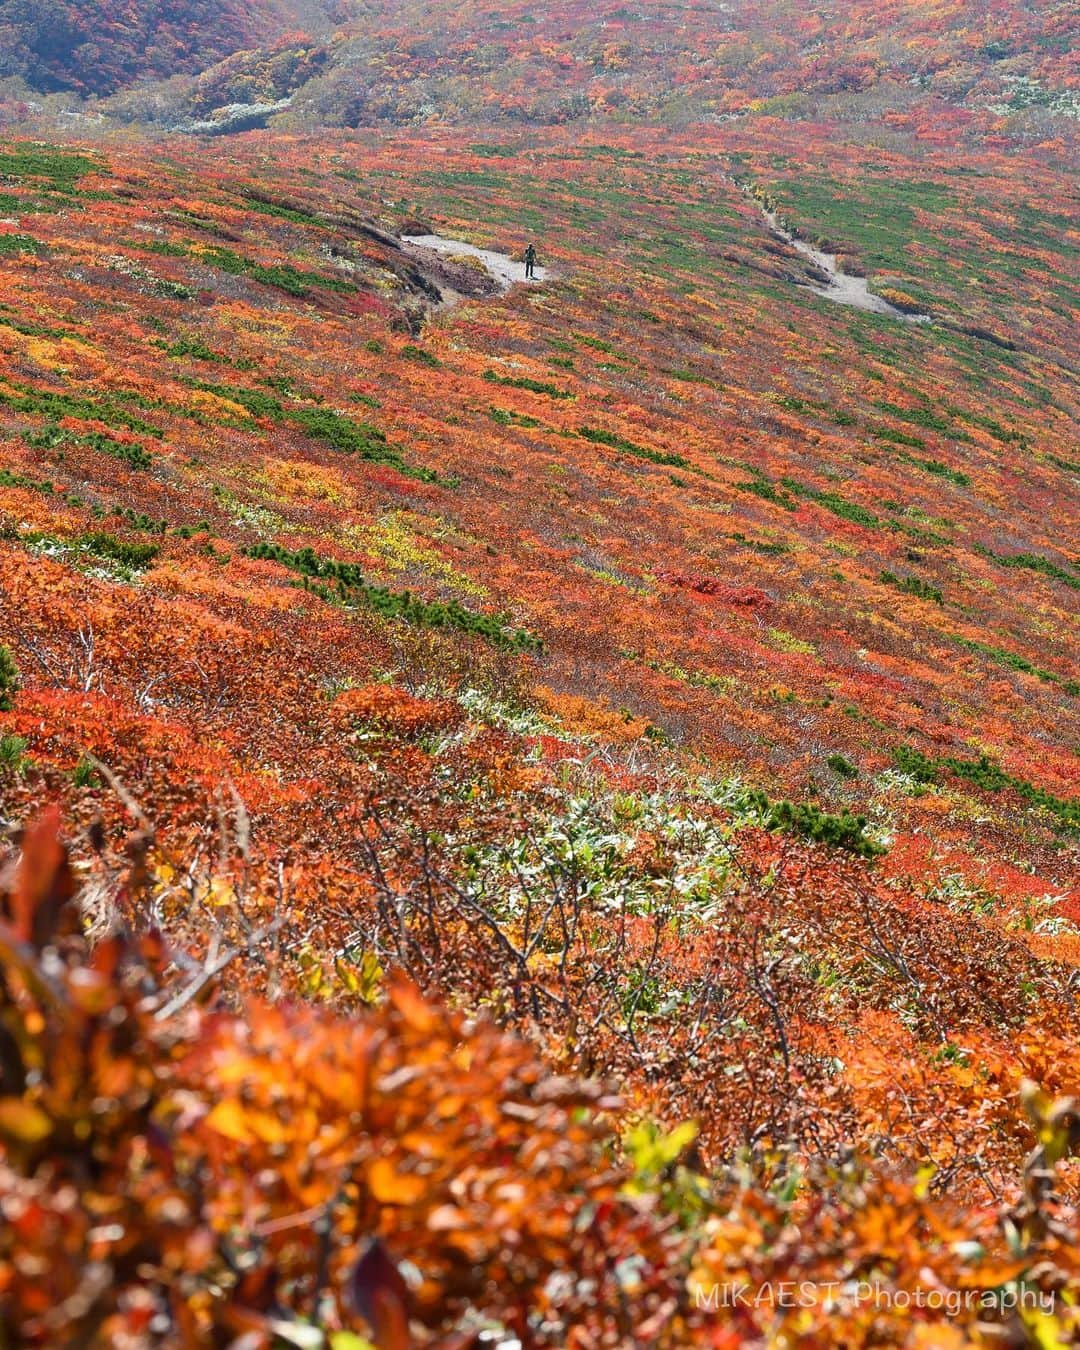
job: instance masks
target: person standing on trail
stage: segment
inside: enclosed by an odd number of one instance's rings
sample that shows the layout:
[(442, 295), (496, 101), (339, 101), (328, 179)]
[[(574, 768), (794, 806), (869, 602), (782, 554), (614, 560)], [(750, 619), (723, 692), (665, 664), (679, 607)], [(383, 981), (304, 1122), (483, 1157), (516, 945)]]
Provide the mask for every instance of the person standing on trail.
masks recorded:
[(535, 277), (535, 271), (538, 255), (534, 244), (530, 242), (524, 252), (525, 274), (526, 279), (531, 279)]

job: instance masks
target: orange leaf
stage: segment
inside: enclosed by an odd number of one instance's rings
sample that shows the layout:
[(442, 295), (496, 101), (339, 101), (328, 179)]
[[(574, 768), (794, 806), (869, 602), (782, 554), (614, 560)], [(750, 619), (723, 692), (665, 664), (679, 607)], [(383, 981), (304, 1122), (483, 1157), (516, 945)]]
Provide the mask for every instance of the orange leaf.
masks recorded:
[(226, 1099), (217, 1104), (206, 1119), (206, 1125), (228, 1138), (241, 1143), (252, 1143), (256, 1137), (249, 1124), (246, 1113), (240, 1103), (234, 1099)]
[(19, 1098), (0, 1099), (0, 1135), (28, 1144), (36, 1143), (48, 1136), (52, 1130), (52, 1121), (40, 1108)]
[(426, 1180), (413, 1174), (408, 1174), (397, 1171), (388, 1159), (377, 1159), (368, 1170), (368, 1185), (372, 1194), (380, 1203), (402, 1205), (414, 1204), (423, 1197), (427, 1189)]

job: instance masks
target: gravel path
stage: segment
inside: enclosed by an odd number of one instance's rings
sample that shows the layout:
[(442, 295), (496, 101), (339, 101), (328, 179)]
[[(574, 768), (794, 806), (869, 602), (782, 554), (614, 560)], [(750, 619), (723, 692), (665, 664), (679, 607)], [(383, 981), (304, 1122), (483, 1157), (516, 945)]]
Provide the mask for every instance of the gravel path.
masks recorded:
[[(437, 235), (402, 235), (403, 242), (418, 248), (427, 249), (447, 257), (466, 256), (478, 259), (503, 290), (508, 289), (512, 284), (526, 282), (524, 263), (503, 254)], [(537, 265), (534, 281), (539, 284), (547, 278), (548, 270)]]

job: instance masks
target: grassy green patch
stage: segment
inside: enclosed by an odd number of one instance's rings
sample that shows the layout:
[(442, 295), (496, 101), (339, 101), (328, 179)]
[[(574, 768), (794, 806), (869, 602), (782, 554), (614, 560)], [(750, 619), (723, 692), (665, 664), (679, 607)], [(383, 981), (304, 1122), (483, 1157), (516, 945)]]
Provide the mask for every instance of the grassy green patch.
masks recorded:
[(407, 344), (402, 347), (400, 354), (403, 358), (433, 368), (438, 368), (441, 363), (434, 353), (413, 344)]
[(887, 850), (866, 834), (867, 818), (861, 815), (854, 815), (846, 810), (836, 814), (823, 811), (813, 803), (795, 803), (788, 801), (771, 802), (763, 791), (751, 790), (744, 794), (739, 803), (740, 807), (754, 810), (761, 814), (765, 828), (792, 834), (850, 852), (872, 861)]
[(146, 568), (160, 552), (158, 545), (126, 541), (104, 531), (95, 531), (83, 535), (74, 542), (98, 556), (120, 564), (124, 568), (139, 570)]
[(0, 153), (0, 177), (44, 181), (59, 190), (70, 190), (86, 174), (102, 171), (103, 166), (87, 155), (70, 151), (26, 143), (19, 143)]
[(995, 793), (1009, 788), (1032, 804), (1047, 809), (1058, 817), (1069, 830), (1080, 830), (1080, 798), (1060, 798), (1028, 780), (1009, 774), (986, 755), (971, 759), (949, 756), (931, 757), (908, 745), (900, 745), (893, 750), (893, 759), (898, 769), (921, 783), (937, 784), (946, 771), (986, 791)]
[(580, 426), (577, 433), (589, 442), (603, 445), (659, 465), (690, 469), (693, 465), (684, 457), (672, 452), (661, 452), (639, 445), (616, 434), (600, 428)]
[(848, 780), (856, 778), (859, 772), (858, 768), (841, 754), (835, 753), (828, 756), (826, 763), (830, 769), (843, 779)]
[(19, 412), (42, 416), (54, 423), (68, 417), (84, 420), (98, 420), (108, 425), (121, 426), (138, 433), (160, 439), (163, 435), (162, 431), (129, 412), (119, 404), (120, 394), (114, 394), (95, 399), (38, 389), (25, 385), (14, 385), (7, 388), (0, 388), (0, 406), (7, 406)]
[(782, 507), (786, 510), (794, 512), (798, 509), (798, 504), (794, 499), (762, 475), (735, 485), (738, 490), (750, 493)]
[(77, 433), (54, 424), (50, 424), (26, 437), (27, 443), (37, 448), (54, 448), (70, 445), (91, 449), (106, 454), (135, 469), (148, 469), (153, 462), (152, 457), (141, 444), (121, 442), (99, 432)]
[(195, 257), (231, 275), (245, 276), (257, 282), (274, 287), (296, 297), (305, 297), (313, 286), (340, 292), (353, 293), (357, 287), (343, 279), (308, 270), (298, 269), (290, 264), (276, 264), (268, 266), (256, 263), (223, 246), (215, 246), (203, 250)]
[(358, 600), (386, 618), (400, 618), (409, 623), (436, 628), (452, 628), (485, 638), (497, 646), (513, 650), (538, 652), (544, 648), (541, 639), (523, 629), (510, 627), (502, 618), (473, 613), (453, 600), (446, 602), (427, 602), (407, 590), (396, 591), (367, 582), (358, 565), (318, 556), (311, 548), (290, 551), (274, 544), (260, 543), (243, 550), (246, 556), (273, 561), (301, 574), (307, 581), (329, 581), (333, 586), (311, 587), (324, 598), (348, 602)]
[(850, 502), (836, 493), (816, 489), (803, 485), (792, 479), (786, 477), (781, 480), (783, 487), (796, 496), (811, 500), (838, 517), (869, 528), (880, 528), (884, 524), (876, 514), (859, 504)]
[(14, 706), (15, 696), (20, 686), (20, 674), (13, 655), (7, 646), (0, 644), (0, 711), (10, 711)]
[(293, 424), (313, 439), (322, 441), (337, 450), (370, 462), (389, 465), (404, 475), (427, 482), (446, 484), (434, 471), (409, 465), (400, 450), (389, 442), (382, 431), (369, 423), (356, 420), (327, 408), (287, 405), (273, 394), (248, 387), (193, 381), (194, 387), (239, 404), (254, 416), (282, 425)]
[(511, 425), (529, 429), (538, 428), (543, 425), (538, 419), (510, 410), (503, 409), (492, 406), (489, 410), (489, 417), (499, 425), (507, 426)]
[(880, 574), (880, 581), (893, 586), (904, 592), (926, 600), (930, 600), (939, 605), (944, 605), (944, 599), (942, 591), (919, 578), (910, 576), (901, 577), (887, 570), (882, 570)]
[(573, 392), (561, 388), (552, 384), (527, 377), (516, 377), (502, 376), (489, 369), (484, 372), (483, 378), (489, 382), (508, 387), (522, 389), (541, 394), (557, 399), (573, 400), (576, 396)]
[(1017, 653), (976, 640), (953, 635), (954, 640), (961, 646), (972, 652), (985, 656), (998, 664), (1013, 670), (1033, 675), (1044, 682), (1062, 686), (1066, 692), (1072, 695), (1080, 694), (1080, 683), (1065, 678), (1055, 673), (1037, 666), (1027, 658)]
[(231, 364), (230, 358), (210, 348), (200, 339), (192, 337), (183, 337), (170, 344), (163, 342), (159, 344), (168, 356), (182, 358), (192, 358), (209, 362), (223, 364)]
[(1030, 570), (1062, 582), (1073, 589), (1080, 590), (1080, 577), (1041, 555), (1028, 552), (1023, 552), (1016, 554), (999, 554), (988, 548), (976, 543), (974, 547), (975, 552), (984, 557), (1005, 568)]
[(900, 457), (905, 461), (933, 475), (963, 487), (970, 486), (971, 480), (968, 474), (961, 471), (953, 469), (940, 461), (931, 459), (923, 459), (905, 454)]
[(44, 247), (40, 242), (25, 234), (14, 233), (12, 234), (0, 234), (0, 256), (11, 255), (36, 255), (42, 252)]

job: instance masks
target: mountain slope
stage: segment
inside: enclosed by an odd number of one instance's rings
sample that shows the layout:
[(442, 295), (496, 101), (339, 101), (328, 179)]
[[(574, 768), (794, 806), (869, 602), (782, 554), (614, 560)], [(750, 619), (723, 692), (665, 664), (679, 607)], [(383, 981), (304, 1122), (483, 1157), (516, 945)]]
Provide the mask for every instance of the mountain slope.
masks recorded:
[[(169, 1342), (400, 1346), (496, 1340), (554, 1346), (835, 1345), (1069, 1344), (1078, 1335), (1078, 698), (1077, 236), (1068, 212), (1073, 168), (1056, 137), (970, 141), (965, 110), (931, 121), (922, 105), (867, 123), (757, 116), (690, 128), (452, 128), (0, 144), (0, 1201), (0, 1334), (13, 1344)], [(535, 239), (546, 280), (502, 290), (466, 256), (443, 258), (400, 240), (432, 231), (516, 258)], [(894, 307), (880, 314), (834, 303), (794, 240), (818, 242)], [(782, 1282), (802, 1278), (818, 1295), (792, 1307)], [(749, 1307), (729, 1300), (745, 1283), (766, 1295)]]
[(112, 0), (5, 0), (0, 6), (0, 76), (21, 76), (33, 91), (107, 95), (137, 82), (164, 79), (180, 74), (195, 73), (240, 49), (265, 43), (268, 31), (281, 23), (281, 11), (273, 0), (250, 4), (235, 0), (154, 0), (150, 3), (116, 3)]
[(291, 125), (362, 125), (429, 121), (565, 123), (589, 118), (683, 123), (696, 118), (764, 113), (795, 118), (826, 107), (839, 118), (879, 118), (886, 112), (939, 117), (960, 109), (983, 134), (1004, 119), (1035, 128), (1078, 112), (1071, 20), (1067, 5), (1006, 0), (976, 6), (956, 0), (932, 7), (906, 0), (796, 6), (786, 0), (699, 1), (691, 5), (566, 2), (539, 10), (518, 0), (493, 6), (430, 0), (328, 5), (279, 0), (254, 6), (203, 6), (178, 0), (121, 10), (103, 0), (76, 7), (52, 0), (45, 7), (9, 0), (1, 7), (6, 56), (0, 74), (21, 75), (34, 90), (107, 94), (125, 90), (107, 110), (118, 116), (183, 125), (224, 107), (294, 101), (284, 120)]
[[(134, 152), (117, 169), (15, 149), (3, 163), (24, 173), (4, 240), (6, 365), (0, 410), (8, 437), (12, 561), (22, 581), (9, 592), (19, 665), (33, 671), (32, 634), (61, 594), (114, 616), (95, 625), (103, 689), (127, 688), (135, 649), (106, 658), (108, 624), (127, 621), (115, 600), (133, 587), (155, 633), (176, 630), (166, 613), (181, 598), (223, 621), (219, 679), (233, 660), (234, 622), (266, 588), (241, 630), (295, 624), (310, 652), (288, 656), (289, 680), (355, 677), (332, 656), (342, 630), (337, 610), (292, 588), (339, 584), (335, 559), (371, 585), (486, 616), (491, 661), (524, 665), (524, 685), (626, 713), (626, 725), (794, 800), (868, 812), (884, 835), (923, 852), (929, 835), (955, 843), (972, 878), (989, 876), (975, 858), (1025, 855), (1046, 878), (1032, 884), (1005, 868), (1020, 892), (1063, 893), (1059, 831), (1071, 823), (1077, 678), (1067, 644), (1080, 577), (1066, 541), (1077, 488), (1070, 440), (1076, 389), (1064, 366), (1069, 286), (1048, 295), (1044, 280), (1070, 253), (1050, 204), (1061, 188), (1051, 168), (1013, 183), (1004, 158), (969, 184), (942, 167), (891, 160), (876, 183), (835, 144), (827, 182), (759, 139), (707, 149), (660, 140), (643, 147), (489, 145), (483, 155), (447, 137), (433, 166), (428, 141), (399, 139), (372, 149), (322, 143), (331, 165), (313, 179), (297, 142), (293, 169), (267, 170), (259, 145), (210, 174), (193, 154), (159, 170)], [(443, 231), (517, 249), (523, 225), (540, 235), (557, 277), (547, 288), (465, 303), (414, 332), (431, 293), (387, 233), (418, 213), (438, 216)], [(831, 204), (820, 226), (856, 265), (889, 269), (875, 284), (914, 293), (936, 320), (923, 327), (835, 306), (798, 287), (799, 258), (772, 239), (754, 199), (726, 176), (732, 164), (793, 214)], [(258, 683), (200, 711), (190, 729), (235, 749), (234, 775), (310, 776), (305, 711), (289, 752), (278, 707), (275, 754), (264, 763), (269, 711)], [(135, 662), (184, 725), (206, 670), (206, 653), (181, 676), (164, 643)], [(97, 529), (128, 539), (154, 562), (112, 575), (92, 544)], [(513, 656), (519, 629), (542, 640), (543, 655)], [(860, 210), (861, 195), (897, 198), (878, 218)], [(930, 244), (924, 212), (949, 220)]]

